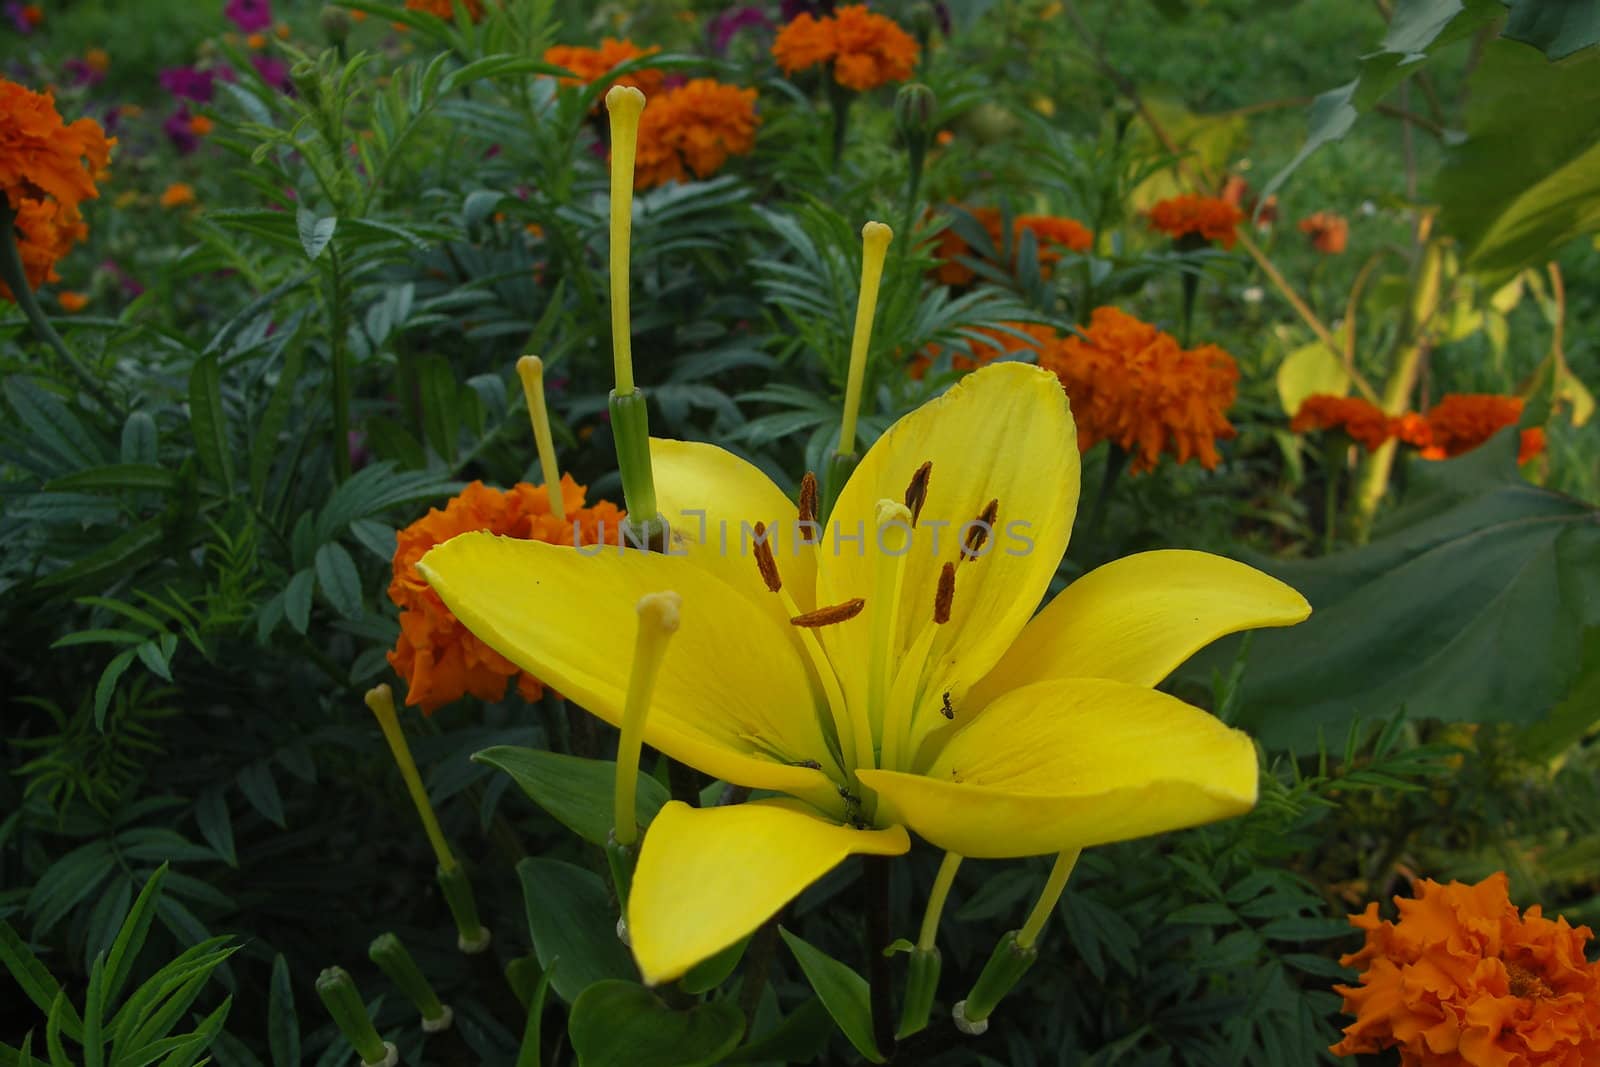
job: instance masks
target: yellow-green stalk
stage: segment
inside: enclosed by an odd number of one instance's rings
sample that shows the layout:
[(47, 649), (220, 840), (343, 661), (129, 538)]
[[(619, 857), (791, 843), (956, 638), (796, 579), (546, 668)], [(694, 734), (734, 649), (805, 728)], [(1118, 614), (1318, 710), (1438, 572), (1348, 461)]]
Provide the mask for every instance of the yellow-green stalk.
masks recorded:
[(361, 1058), (362, 1067), (391, 1067), (398, 1062), (398, 1054), (394, 1045), (383, 1040), (374, 1028), (364, 1003), (350, 975), (340, 967), (331, 967), (324, 970), (315, 983), (316, 991), (339, 1029)]
[(644, 393), (635, 386), (632, 361), (629, 303), (629, 270), (634, 171), (640, 118), (646, 102), (644, 94), (635, 87), (613, 86), (606, 94), (611, 136), (610, 213), (610, 282), (615, 386), (608, 401), (628, 517), (624, 532), (627, 543), (664, 551), (667, 527), (658, 512), (649, 447), (648, 412)]
[(941, 956), (936, 944), (937, 930), (950, 889), (963, 857), (953, 852), (947, 852), (936, 875), (916, 944), (911, 951), (905, 995), (897, 1037), (902, 1039), (927, 1027), (941, 971)]
[(1001, 1000), (1017, 983), (1038, 958), (1037, 939), (1063, 892), (1081, 850), (1073, 849), (1059, 854), (1038, 900), (1021, 930), (1008, 932), (999, 942), (967, 998), (954, 1006), (952, 1015), (959, 1030), (975, 1036), (986, 1031), (989, 1017)]
[(893, 236), (892, 228), (882, 223), (869, 220), (862, 228), (863, 249), (862, 272), (846, 382), (846, 389), (838, 445), (828, 465), (824, 489), (822, 515), (824, 522), (848, 477), (860, 459), (856, 452), (857, 425), (873, 323), (888, 248)]
[(440, 826), (400, 725), (391, 689), (387, 684), (380, 684), (367, 692), (365, 702), (378, 721), (437, 859), (437, 877), (458, 930), (458, 945), (464, 953), (475, 954), (486, 949), (490, 941), (490, 931), (480, 922), (470, 881), (453, 854)]
[(560, 521), (565, 521), (566, 515), (558, 464), (544, 392), (542, 360), (537, 356), (526, 355), (517, 360), (516, 369), (522, 384), (542, 473), (548, 496), (550, 512)]

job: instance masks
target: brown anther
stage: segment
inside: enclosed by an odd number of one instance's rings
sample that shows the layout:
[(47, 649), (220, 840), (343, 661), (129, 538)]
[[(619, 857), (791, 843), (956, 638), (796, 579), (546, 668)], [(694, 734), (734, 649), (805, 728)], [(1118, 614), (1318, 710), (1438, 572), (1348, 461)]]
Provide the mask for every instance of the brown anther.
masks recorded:
[(950, 692), (946, 691), (942, 696), (942, 701), (941, 712), (945, 718), (952, 721), (955, 717), (955, 710), (951, 702)]
[(821, 608), (791, 618), (791, 624), (800, 627), (814, 628), (844, 622), (855, 617), (863, 610), (865, 603), (864, 598), (855, 598), (840, 604)]
[(770, 592), (779, 592), (782, 586), (781, 580), (770, 544), (766, 537), (766, 525), (758, 521), (754, 527), (753, 551), (762, 578)]
[(934, 608), (934, 623), (942, 625), (950, 620), (955, 588), (955, 565), (947, 561), (943, 566), (939, 577)]
[(996, 520), (998, 511), (998, 499), (992, 499), (969, 527), (962, 550), (963, 559), (968, 560), (977, 558), (987, 540)]
[(931, 461), (925, 461), (914, 473), (904, 495), (904, 502), (911, 515), (911, 523), (915, 526), (926, 499), (931, 472)]
[(803, 543), (814, 543), (818, 540), (815, 528), (818, 517), (818, 484), (814, 473), (807, 471), (801, 480), (798, 507), (798, 518), (800, 526), (800, 537)]

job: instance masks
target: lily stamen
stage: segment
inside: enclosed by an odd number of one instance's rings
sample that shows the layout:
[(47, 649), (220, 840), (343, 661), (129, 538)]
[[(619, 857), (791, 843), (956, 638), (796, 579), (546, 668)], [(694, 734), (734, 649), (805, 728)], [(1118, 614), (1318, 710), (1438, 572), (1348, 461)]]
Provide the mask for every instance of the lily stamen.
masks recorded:
[(642, 596), (637, 603), (638, 625), (635, 638), (634, 655), (620, 726), (614, 797), (614, 841), (625, 848), (634, 844), (639, 834), (635, 809), (637, 778), (644, 734), (644, 727), (656, 680), (670, 640), (679, 628), (681, 599), (676, 592), (666, 591)]
[(818, 536), (818, 518), (819, 492), (817, 479), (813, 472), (807, 471), (801, 480), (798, 505), (798, 520), (800, 527), (800, 536), (803, 543), (816, 543)]
[(934, 607), (934, 623), (942, 625), (950, 620), (955, 588), (955, 564), (946, 561), (941, 570)]
[(864, 598), (857, 597), (840, 604), (821, 608), (791, 617), (790, 621), (792, 625), (804, 628), (815, 628), (843, 622), (853, 618), (860, 614), (866, 602)]
[(967, 524), (965, 539), (961, 552), (964, 561), (979, 558), (996, 521), (998, 510), (998, 499), (992, 499), (975, 520)]
[(782, 589), (782, 582), (769, 541), (766, 536), (766, 525), (758, 520), (754, 526), (753, 549), (758, 568), (762, 578), (770, 592), (777, 593)]
[(923, 463), (915, 472), (905, 492), (904, 501), (911, 514), (911, 524), (915, 526), (926, 499), (931, 474), (932, 460)]

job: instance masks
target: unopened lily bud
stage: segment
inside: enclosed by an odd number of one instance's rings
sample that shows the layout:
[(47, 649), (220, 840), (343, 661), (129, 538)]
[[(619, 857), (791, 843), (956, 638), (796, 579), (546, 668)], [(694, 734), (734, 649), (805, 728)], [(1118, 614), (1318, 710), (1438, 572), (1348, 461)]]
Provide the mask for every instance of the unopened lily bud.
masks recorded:
[(316, 990), (333, 1020), (367, 1067), (392, 1063), (393, 1046), (383, 1041), (375, 1029), (358, 990), (349, 974), (340, 967), (330, 967), (323, 971), (315, 983)]

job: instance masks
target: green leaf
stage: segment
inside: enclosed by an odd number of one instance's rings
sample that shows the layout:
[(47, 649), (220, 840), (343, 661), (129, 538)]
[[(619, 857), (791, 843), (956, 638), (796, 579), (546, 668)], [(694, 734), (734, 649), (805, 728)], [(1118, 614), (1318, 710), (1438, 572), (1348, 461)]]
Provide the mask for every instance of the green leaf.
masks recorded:
[(1296, 349), (1288, 355), (1278, 367), (1275, 378), (1279, 398), (1285, 413), (1291, 417), (1296, 414), (1307, 397), (1318, 394), (1345, 396), (1350, 388), (1350, 378), (1341, 358), (1320, 342), (1316, 341)]
[(221, 484), (226, 494), (231, 495), (233, 488), (233, 472), (227, 432), (227, 423), (220, 392), (220, 370), (217, 356), (210, 355), (199, 358), (192, 369), (189, 380), (190, 421), (198, 456), (202, 466), (211, 478)]
[(780, 933), (793, 952), (807, 979), (837, 1025), (860, 1054), (875, 1064), (886, 1062), (877, 1047), (873, 1033), (869, 983), (850, 967), (815, 948), (780, 926)]
[[(8, 923), (0, 918), (0, 963), (16, 983), (41, 1012), (49, 1013), (52, 1006), (61, 995), (61, 987)], [(63, 1031), (74, 1040), (80, 1039), (83, 1031), (82, 1021), (70, 1004), (66, 1002), (59, 1025)]]
[(699, 995), (709, 992), (718, 986), (731, 974), (742, 958), (750, 937), (745, 937), (689, 969), (679, 982), (683, 991), (692, 995)]
[(297, 227), (301, 245), (308, 259), (314, 261), (319, 258), (333, 237), (339, 221), (336, 217), (319, 218), (307, 208), (300, 207), (297, 213)]
[(1560, 60), (1580, 50), (1600, 42), (1600, 7), (1591, 0), (1502, 0), (1511, 10), (1501, 33), (1504, 37), (1530, 44), (1540, 49), (1552, 60)]
[(133, 411), (125, 421), (122, 430), (120, 455), (123, 463), (155, 465), (159, 460), (157, 427), (152, 416), (145, 411)]
[(44, 486), (45, 490), (55, 492), (109, 490), (113, 491), (150, 490), (167, 492), (175, 490), (180, 485), (177, 473), (158, 466), (141, 463), (121, 463), (91, 468), (52, 480)]
[[(593, 844), (604, 846), (613, 827), (615, 764), (611, 761), (588, 759), (536, 749), (511, 746), (497, 746), (474, 753), (471, 759), (505, 771), (535, 803), (573, 832)], [(641, 827), (647, 826), (670, 796), (666, 787), (649, 775), (640, 774), (635, 799), (636, 820)]]
[(124, 920), (107, 958), (106, 1002), (114, 1002), (131, 973), (134, 962), (144, 943), (154, 916), (155, 905), (161, 891), (161, 885), (169, 866), (163, 863), (147, 880)]
[[(1585, 627), (1600, 625), (1600, 512), (1576, 500), (1529, 484), (1517, 473), (1517, 429), (1509, 428), (1478, 449), (1452, 461), (1412, 464), (1413, 496), (1366, 546), (1310, 561), (1250, 560), (1304, 593), (1314, 609), (1309, 620), (1294, 627), (1256, 632), (1243, 678), (1238, 724), (1271, 745), (1313, 751), (1319, 735), (1343, 737), (1353, 719), (1387, 719), (1402, 707), (1412, 719), (1533, 724), (1562, 702), (1580, 685)], [(1213, 646), (1183, 669), (1185, 679), (1202, 684), (1211, 669), (1225, 669), (1238, 643), (1230, 639)]]
[(309, 568), (298, 572), (292, 577), (284, 591), (284, 613), (291, 625), (298, 633), (305, 634), (309, 627), (310, 612), (315, 584), (315, 576)]
[(263, 759), (242, 768), (235, 776), (236, 782), (248, 801), (265, 817), (281, 828), (286, 828), (285, 816), (279, 791), (267, 762)]
[(94, 714), (96, 729), (103, 731), (105, 718), (118, 681), (130, 666), (136, 654), (136, 649), (126, 649), (113, 658), (107, 665), (97, 683), (94, 696)]
[(286, 958), (280, 953), (275, 956), (272, 972), (268, 1008), (269, 1045), (274, 1067), (299, 1067), (301, 1060), (300, 1028), (294, 1004), (293, 991)]
[(459, 391), (454, 372), (449, 363), (440, 357), (430, 356), (417, 360), (417, 372), (423, 410), (424, 431), (428, 442), (439, 456), (450, 462), (455, 459), (460, 428)]
[(3, 392), (27, 434), (32, 447), (44, 447), (66, 470), (101, 465), (109, 459), (101, 442), (93, 436), (59, 398), (19, 374), (10, 374), (4, 379)]
[(231, 818), (223, 791), (220, 787), (211, 787), (202, 792), (195, 802), (195, 813), (199, 831), (207, 843), (229, 866), (237, 868), (238, 864)]
[(814, 1062), (825, 1051), (829, 1034), (828, 1013), (820, 998), (813, 996), (804, 1002), (771, 1030), (730, 1054), (723, 1062), (727, 1064), (759, 1064), (775, 1061), (786, 1064)]
[(637, 977), (630, 955), (617, 936), (617, 915), (607, 885), (594, 873), (558, 861), (531, 857), (516, 865), (524, 893), (529, 931), (541, 967), (552, 973), (552, 984), (561, 998), (573, 1003), (588, 986), (605, 979)]
[(726, 1000), (702, 1003), (684, 1011), (673, 1010), (646, 987), (630, 981), (606, 980), (588, 987), (573, 1004), (568, 1030), (580, 1067), (701, 1067), (722, 1062), (723, 1057), (736, 1047), (744, 1031), (744, 1018), (734, 1002)]
[(1317, 95), (1309, 107), (1307, 138), (1295, 155), (1264, 187), (1258, 196), (1263, 202), (1280, 188), (1300, 165), (1321, 147), (1343, 138), (1355, 124), (1359, 114), (1352, 102), (1359, 83), (1359, 79)]
[(255, 497), (259, 501), (264, 497), (267, 478), (273, 462), (280, 456), (280, 437), (286, 425), (304, 362), (304, 346), (292, 341), (285, 350), (283, 367), (266, 407), (254, 430), (251, 441), (250, 480)]
[(337, 542), (328, 542), (318, 549), (315, 558), (315, 568), (317, 583), (327, 601), (339, 614), (349, 619), (360, 619), (363, 614), (361, 580), (355, 564), (348, 551)]
[(1517, 738), (1518, 749), (1528, 758), (1541, 761), (1554, 759), (1593, 731), (1600, 722), (1600, 626), (1589, 626), (1584, 630), (1579, 677), (1567, 697), (1543, 719), (1524, 730)]
[(1486, 273), (1508, 273), (1549, 259), (1560, 245), (1577, 236), (1600, 230), (1600, 49), (1589, 50), (1554, 64), (1527, 46), (1502, 41), (1489, 44), (1473, 81), (1466, 140), (1452, 150), (1436, 181), (1436, 198), (1440, 204), (1439, 228), (1462, 242), (1465, 266)]

